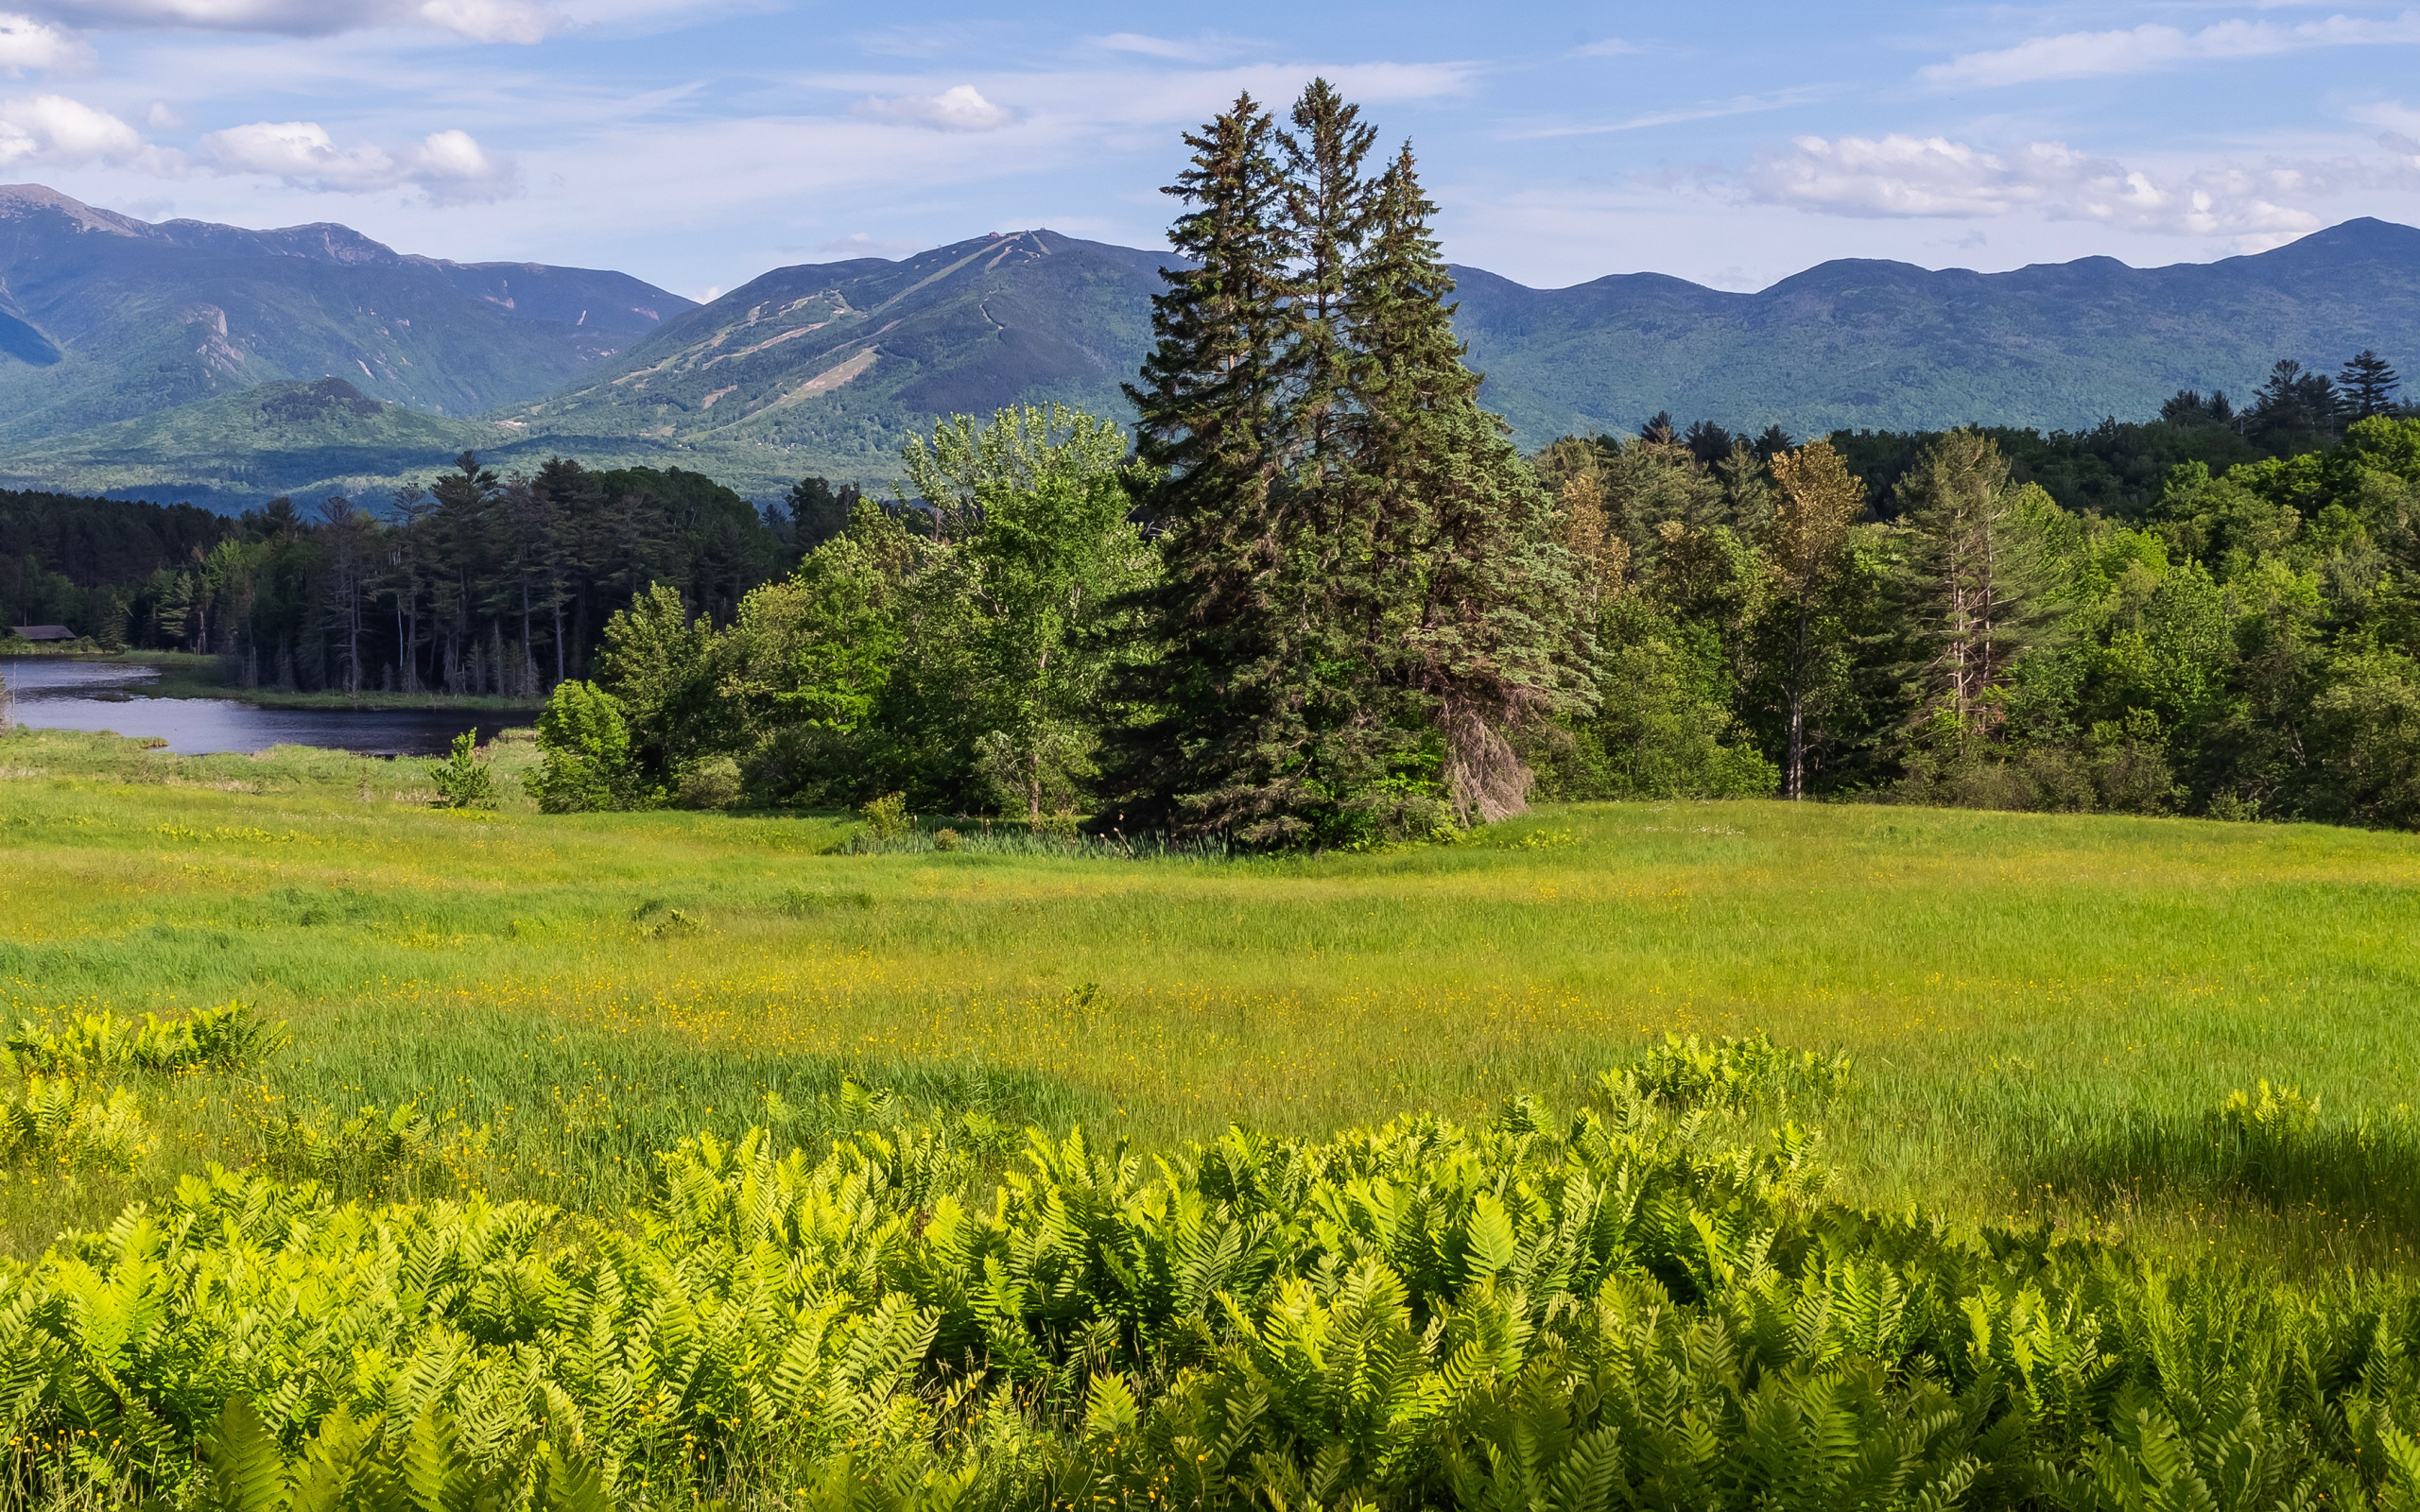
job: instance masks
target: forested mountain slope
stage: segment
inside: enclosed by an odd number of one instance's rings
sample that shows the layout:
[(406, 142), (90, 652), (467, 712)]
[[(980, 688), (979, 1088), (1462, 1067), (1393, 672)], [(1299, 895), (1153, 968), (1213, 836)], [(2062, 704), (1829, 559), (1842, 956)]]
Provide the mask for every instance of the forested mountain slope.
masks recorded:
[(85, 205), (38, 185), (0, 186), (0, 444), (26, 442), (155, 414), (183, 404), (279, 380), (346, 379), (367, 395), (438, 414), (469, 415), (552, 392), (693, 302), (618, 272), (514, 265), (463, 265), (401, 254), (340, 225), (314, 225), (263, 232), (185, 220), (154, 225)]
[(695, 464), (745, 487), (805, 472), (889, 477), (903, 440), (948, 412), (985, 414), (1011, 403), (1054, 399), (1123, 415), (1120, 384), (1132, 376), (1150, 341), (1150, 304), (1166, 254), (1086, 242), (1044, 230), (964, 241), (897, 262), (873, 259), (781, 268), (664, 325), (599, 372), (551, 400), (510, 411), (546, 445), (586, 456), (630, 456), (632, 442), (706, 455)]
[(1843, 428), (1933, 429), (1969, 422), (2047, 429), (2086, 428), (2108, 416), (2143, 420), (2181, 387), (2247, 394), (2280, 356), (2329, 369), (2367, 348), (2407, 367), (2420, 363), (2420, 229), (2360, 218), (2257, 255), (2143, 270), (2100, 257), (1989, 275), (1869, 260), (1830, 261), (1754, 294), (1724, 293), (1655, 274), (1619, 275), (1560, 290), (1532, 290), (1479, 269), (1457, 267), (1460, 332), (1471, 345), (1471, 365), (1490, 374), (1485, 397), (1532, 445), (1571, 431), (1631, 429), (1659, 409), (1755, 431), (1774, 422), (1802, 437)]
[(367, 397), (356, 383), (327, 377), (313, 383), (284, 380), (199, 398), (175, 407), (57, 438), (0, 446), (0, 487), (60, 490), (160, 502), (189, 501), (233, 513), (286, 494), (312, 506), (334, 493), (375, 502), (407, 478), (424, 481), (466, 449), (489, 455), (518, 434), (509, 427), (453, 418)]

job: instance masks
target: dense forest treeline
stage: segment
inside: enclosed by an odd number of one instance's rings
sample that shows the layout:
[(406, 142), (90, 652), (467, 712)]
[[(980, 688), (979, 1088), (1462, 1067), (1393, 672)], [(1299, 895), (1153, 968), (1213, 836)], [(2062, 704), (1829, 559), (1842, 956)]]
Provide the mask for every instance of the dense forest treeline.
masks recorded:
[[(607, 593), (621, 582), (688, 584), (694, 562), (715, 551), (694, 537), (701, 517), (747, 564), (740, 591), (772, 579), (845, 524), (861, 489), (807, 477), (776, 507), (757, 512), (733, 492), (680, 469), (581, 472), (576, 463), (550, 463), (538, 477), (479, 482), (475, 458), (469, 458), (475, 504), (463, 510), (464, 485), (449, 478), (453, 513), (434, 524), (426, 499), (347, 501), (353, 529), (368, 532), (370, 552), (410, 557), (425, 576), (411, 589), (400, 558), (362, 576), (365, 686), (401, 680), (406, 623), (389, 624), (406, 591), (433, 612), (426, 573), (454, 574), (444, 556), (465, 550), (489, 562), (538, 530), (534, 555), (576, 607), (565, 625), (564, 665), (589, 669), (607, 615), (629, 601)], [(325, 501), (304, 507), (288, 499), (235, 519), (196, 507), (0, 489), (0, 622), (65, 625), (102, 644), (147, 649), (201, 649), (204, 619), (221, 591), (206, 562), (222, 541), (244, 543), (256, 560), (253, 615), (212, 628), (207, 648), (246, 661), (263, 654), (270, 681), (282, 651), (302, 687), (345, 687), (347, 652), (336, 644), (336, 595), (357, 585), (354, 574), (337, 572)], [(2175, 466), (2198, 460), (2212, 472), (2323, 448), (2365, 415), (2408, 412), (2392, 402), (2394, 378), (2356, 400), (2348, 387), (2281, 362), (2292, 404), (2278, 404), (2276, 376), (2240, 413), (2221, 395), (2179, 394), (2150, 422), (2107, 421), (2090, 431), (2040, 433), (2014, 427), (1980, 427), (2011, 463), (2013, 482), (2039, 484), (2062, 507), (2138, 525), (2151, 516)], [(1892, 518), (1896, 482), (1942, 432), (1837, 432), (1826, 438), (1866, 485), (1870, 518)], [(1716, 471), (1742, 444), (1763, 464), (1795, 443), (1776, 427), (1751, 438), (1704, 421), (1681, 428), (1660, 415), (1642, 425), (1642, 435), (1668, 432)], [(546, 687), (555, 649), (551, 608), (534, 624), (530, 654)], [(415, 685), (440, 692), (449, 687), (421, 642)], [(490, 619), (489, 629), (519, 643), (518, 610)], [(2329, 404), (2322, 422), (2308, 420), (2315, 378)], [(731, 598), (700, 590), (690, 601), (710, 610)], [(462, 595), (467, 603), (498, 596), (493, 585)], [(461, 529), (464, 513), (484, 518)]]
[(650, 584), (666, 584), (700, 611), (728, 621), (745, 593), (789, 571), (802, 550), (835, 532), (856, 495), (811, 479), (793, 490), (789, 507), (763, 509), (703, 476), (677, 469), (593, 471), (554, 458), (530, 476), (499, 477), (466, 453), (434, 486), (373, 502), (331, 498), (306, 509), (285, 498), (233, 520), (185, 505), (164, 507), (104, 499), (0, 491), (0, 602), (10, 625), (61, 624), (104, 646), (196, 651), (230, 658), (246, 685), (498, 695), (534, 699), (565, 678), (586, 675), (607, 618)]
[[(1556, 502), (1555, 531), (1589, 566), (1595, 711), (1523, 727), (1516, 740), (1544, 797), (1720, 796), (1798, 791), (2012, 806), (2420, 822), (2420, 611), (2413, 609), (2420, 421), (2389, 415), (2348, 423), (2336, 442), (2278, 457), (2233, 425), (2109, 425), (2116, 445), (1999, 430), (1919, 436), (1840, 433), (1814, 449), (1651, 423), (1636, 437), (1567, 438), (1530, 462)], [(263, 683), (341, 688), (353, 665), (373, 685), (519, 693), (588, 678), (627, 702), (619, 803), (700, 791), (777, 803), (845, 804), (894, 790), (933, 810), (1052, 816), (1095, 808), (1108, 674), (1133, 650), (1112, 612), (1054, 622), (993, 585), (1012, 510), (963, 508), (957, 534), (809, 479), (791, 510), (760, 511), (691, 473), (587, 472), (559, 462), (533, 478), (497, 481), (472, 463), (389, 517), (282, 506), (232, 521), (193, 507), (0, 493), (0, 584), (13, 623), (62, 623), (99, 639), (229, 654)], [(1030, 416), (1023, 500), (1055, 469), (1056, 524), (1094, 539), (1062, 548), (1094, 579), (1071, 593), (1108, 606), (1159, 572), (1133, 500), (1138, 472), (1114, 426)], [(1970, 637), (1997, 662), (1962, 701), (1942, 679), (1956, 641), (1941, 600), (1942, 512), (1960, 490), (1984, 504), (1983, 537), (2015, 564), (1987, 593), (2002, 609)], [(2167, 464), (2156, 489), (2121, 511), (2072, 507), (2050, 489), (2048, 466), (2133, 447)], [(1001, 673), (1017, 623), (1053, 644), (1063, 684), (1041, 696)], [(1004, 700), (1073, 725), (1014, 759), (1001, 748)], [(1827, 542), (1806, 471), (1826, 454), (1848, 481)], [(953, 430), (971, 490), (984, 490), (979, 432)], [(822, 679), (797, 670), (821, 654), (856, 663)], [(2154, 449), (2180, 435), (2229, 465)], [(525, 546), (533, 517), (557, 533)]]

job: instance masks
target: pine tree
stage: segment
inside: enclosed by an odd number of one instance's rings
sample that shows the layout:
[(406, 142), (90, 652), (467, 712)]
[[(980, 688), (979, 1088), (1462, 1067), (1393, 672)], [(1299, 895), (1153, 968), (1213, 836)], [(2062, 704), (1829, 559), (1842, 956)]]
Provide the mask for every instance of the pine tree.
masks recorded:
[(1187, 142), (1193, 163), (1167, 191), (1188, 206), (1169, 236), (1182, 264), (1162, 273), (1170, 287), (1153, 299), (1154, 349), (1126, 394), (1137, 409), (1140, 459), (1163, 474), (1146, 504), (1168, 569), (1143, 610), (1159, 637), (1158, 654), (1130, 695), (1142, 714), (1121, 739), (1122, 825), (1286, 843), (1298, 838), (1306, 729), (1288, 686), (1295, 652), (1281, 601), (1288, 552), (1283, 515), (1287, 273), (1292, 245), (1281, 214), (1287, 182), (1275, 157), (1275, 122), (1248, 94)]
[(1840, 576), (1850, 527), (1864, 510), (1866, 488), (1826, 440), (1820, 439), (1772, 458), (1777, 504), (1765, 541), (1765, 562), (1772, 582), (1769, 600), (1778, 612), (1779, 644), (1773, 656), (1775, 682), (1786, 709), (1788, 733), (1783, 770), (1784, 797), (1803, 799), (1808, 744), (1808, 708), (1824, 677), (1827, 656), (1825, 602)]
[(2306, 370), (2293, 359), (2280, 359), (2243, 413), (2245, 432), (2282, 455), (2334, 440), (2342, 413), (2343, 399), (2327, 374)]
[(1132, 688), (1141, 714), (1126, 735), (1118, 824), (1225, 835), (1252, 847), (1337, 843), (1437, 829), (1449, 814), (1493, 818), (1520, 807), (1529, 778), (1504, 735), (1512, 723), (1574, 702), (1573, 559), (1554, 540), (1552, 502), (1478, 401), (1444, 301), (1450, 289), (1409, 150), (1374, 181), (1361, 171), (1374, 134), (1324, 80), (1314, 80), (1290, 112), (1295, 130), (1284, 138), (1249, 96), (1196, 137), (1194, 165), (1172, 191), (1190, 206), (1170, 239), (1192, 263), (1154, 302), (1157, 347), (1130, 395), (1141, 415), (1142, 459), (1166, 472), (1150, 498), (1168, 574), (1147, 608), (1161, 643), (1151, 672)]
[(1913, 539), (1909, 570), (1916, 630), (1928, 655), (1918, 672), (1919, 717), (1960, 745), (1991, 734), (1998, 720), (1995, 697), (2039, 627), (2042, 564), (2017, 512), (2018, 490), (2010, 484), (2010, 464), (1991, 439), (1974, 429), (1947, 432), (1924, 451), (1894, 490), (1899, 511)]
[[(1290, 112), (1296, 131), (1283, 141), (1289, 174), (1285, 202), (1288, 232), (1299, 260), (1286, 289), (1290, 329), (1283, 368), (1294, 446), (1299, 452), (1297, 487), (1317, 489), (1337, 481), (1340, 464), (1339, 438), (1348, 403), (1354, 356), (1346, 319), (1347, 274), (1368, 232), (1374, 189), (1360, 171), (1376, 134), (1322, 77), (1314, 79)], [(1342, 528), (1340, 516), (1321, 522), (1332, 537)]]
[(1388, 600), (1380, 502), (1359, 472), (1357, 292), (1351, 279), (1370, 234), (1376, 187), (1361, 171), (1376, 134), (1325, 79), (1314, 78), (1290, 111), (1293, 131), (1286, 138), (1288, 233), (1296, 255), (1288, 285), (1288, 338), (1286, 358), (1283, 510), (1292, 548), (1280, 593), (1296, 653), (1290, 662), (1305, 728), (1304, 763), (1311, 806), (1293, 815), (1309, 826), (1300, 838), (1340, 843), (1434, 825), (1432, 819), (1406, 814), (1396, 775), (1420, 733), (1384, 676), (1386, 658), (1396, 641), (1378, 629)]
[(2370, 418), (2390, 413), (2400, 380), (2394, 369), (2373, 351), (2365, 349), (2342, 365), (2335, 384), (2348, 421)]
[(1378, 612), (1369, 628), (1377, 644), (1403, 648), (1386, 680), (1418, 696), (1419, 711), (1443, 741), (1445, 791), (1460, 818), (1493, 820), (1524, 808), (1530, 778), (1506, 732), (1528, 719), (1586, 706), (1588, 637), (1573, 621), (1587, 567), (1556, 539), (1554, 503), (1508, 439), (1505, 423), (1477, 404), (1479, 377), (1465, 367), (1447, 299), (1454, 288), (1429, 224), (1432, 214), (1408, 144), (1378, 181), (1370, 245), (1352, 271), (1350, 298), (1360, 361), (1358, 419), (1363, 489), (1372, 501)]

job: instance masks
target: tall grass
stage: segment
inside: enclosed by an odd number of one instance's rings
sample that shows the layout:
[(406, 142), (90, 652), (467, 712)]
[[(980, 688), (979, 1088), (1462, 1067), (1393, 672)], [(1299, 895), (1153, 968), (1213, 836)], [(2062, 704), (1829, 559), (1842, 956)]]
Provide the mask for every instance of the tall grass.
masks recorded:
[[(1415, 1109), (1478, 1117), (1516, 1091), (1571, 1099), (1668, 1031), (1710, 1037), (1761, 1027), (1786, 1045), (1855, 1056), (1860, 1087), (1830, 1121), (1835, 1153), (1858, 1201), (1925, 1204), (1969, 1222), (2050, 1222), (2166, 1244), (2405, 1266), (2420, 1232), (2399, 1153), (2420, 1032), (2407, 1006), (2420, 950), (2411, 837), (2317, 828), (1752, 803), (1581, 806), (1548, 811), (1455, 846), (1285, 860), (1175, 854), (1112, 858), (1027, 838), (857, 853), (849, 818), (673, 814), (541, 817), (513, 796), (526, 747), (503, 747), (504, 809), (469, 815), (428, 810), (420, 765), (315, 752), (184, 759), (97, 737), (20, 732), (0, 746), (0, 1021), (174, 1012), (239, 999), (291, 1028), (292, 1046), (255, 1073), (167, 1075), (144, 1094), (167, 1153), (152, 1169), (266, 1159), (268, 1130), (295, 1116), (325, 1124), (406, 1105), (462, 1133), (461, 1171), (494, 1191), (614, 1212), (644, 1196), (648, 1154), (701, 1126), (736, 1134), (773, 1094), (800, 1104), (856, 1077), (942, 1107), (979, 1095), (1017, 1121), (1089, 1124), (1162, 1146), (1237, 1122), (1305, 1136)], [(2230, 1174), (2216, 1109), (2263, 1080), (2322, 1100), (2302, 1143), (2315, 1176)], [(0, 1172), (0, 1240), (27, 1254), (65, 1221), (95, 1222), (147, 1178)]]

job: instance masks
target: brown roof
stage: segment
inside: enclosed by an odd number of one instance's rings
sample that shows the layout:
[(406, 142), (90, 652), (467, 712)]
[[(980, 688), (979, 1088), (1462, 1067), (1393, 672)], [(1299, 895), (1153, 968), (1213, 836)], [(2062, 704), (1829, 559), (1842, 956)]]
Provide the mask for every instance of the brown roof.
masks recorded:
[(66, 627), (58, 625), (14, 626), (12, 633), (23, 639), (35, 642), (47, 642), (69, 641), (77, 639), (77, 633)]

